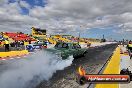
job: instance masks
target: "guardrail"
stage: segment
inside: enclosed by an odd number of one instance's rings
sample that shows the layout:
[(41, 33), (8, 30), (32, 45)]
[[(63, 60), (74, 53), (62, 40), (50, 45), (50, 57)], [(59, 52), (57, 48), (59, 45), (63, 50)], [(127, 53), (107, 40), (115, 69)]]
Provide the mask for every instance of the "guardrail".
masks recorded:
[(22, 50), (20, 51), (14, 51), (4, 52), (0, 52), (0, 58), (5, 58), (12, 57), (25, 55), (29, 54), (30, 53), (26, 50)]

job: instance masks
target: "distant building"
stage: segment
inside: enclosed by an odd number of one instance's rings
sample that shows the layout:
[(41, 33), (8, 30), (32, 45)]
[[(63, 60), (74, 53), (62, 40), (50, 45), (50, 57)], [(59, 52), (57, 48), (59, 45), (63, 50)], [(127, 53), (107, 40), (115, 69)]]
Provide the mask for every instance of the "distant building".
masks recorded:
[(46, 37), (46, 29), (42, 29), (33, 27), (30, 29), (32, 29), (32, 33), (31, 33), (33, 37), (37, 37), (43, 39), (47, 38)]

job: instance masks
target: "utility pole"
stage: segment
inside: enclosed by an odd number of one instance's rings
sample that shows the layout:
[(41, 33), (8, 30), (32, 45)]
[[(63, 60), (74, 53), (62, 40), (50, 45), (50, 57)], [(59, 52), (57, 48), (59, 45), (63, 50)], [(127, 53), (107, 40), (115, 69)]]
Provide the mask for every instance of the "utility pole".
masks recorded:
[(101, 42), (105, 42), (106, 41), (104, 37), (104, 33), (103, 35), (103, 39), (102, 37)]
[[(79, 45), (80, 37), (80, 32), (77, 33), (79, 33), (78, 43)], [(80, 30), (81, 28), (83, 26), (80, 26)]]
[(104, 38), (104, 33), (103, 35), (103, 40)]
[(80, 37), (80, 31), (79, 33), (79, 39), (78, 43), (79, 45)]
[(80, 32), (78, 32), (79, 36), (78, 37), (78, 43), (79, 45), (80, 37)]

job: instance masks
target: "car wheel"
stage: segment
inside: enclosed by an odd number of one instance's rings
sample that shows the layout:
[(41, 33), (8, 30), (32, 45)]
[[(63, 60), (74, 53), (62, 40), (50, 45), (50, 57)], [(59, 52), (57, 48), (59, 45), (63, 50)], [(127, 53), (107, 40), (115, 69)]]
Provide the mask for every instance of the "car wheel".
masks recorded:
[(78, 55), (73, 55), (73, 58), (76, 59), (83, 57), (85, 56), (82, 54)]
[(73, 55), (73, 56), (74, 59), (78, 59), (80, 57), (76, 55)]
[(83, 54), (83, 57), (85, 57), (87, 53), (86, 50)]

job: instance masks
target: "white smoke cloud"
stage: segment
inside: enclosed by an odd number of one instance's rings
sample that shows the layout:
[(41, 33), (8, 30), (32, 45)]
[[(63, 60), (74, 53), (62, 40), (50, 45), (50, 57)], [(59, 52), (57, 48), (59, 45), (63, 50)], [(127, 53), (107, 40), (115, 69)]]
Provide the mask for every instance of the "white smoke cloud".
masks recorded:
[(58, 70), (62, 70), (66, 67), (71, 65), (72, 63), (73, 58), (71, 57), (70, 57), (66, 60), (61, 60), (61, 58), (57, 57), (58, 56), (51, 54), (53, 53), (49, 54), (51, 53), (44, 51), (40, 51), (35, 54), (30, 56), (30, 57), (23, 59), (17, 60), (14, 62), (10, 64), (9, 65), (10, 68), (7, 70), (3, 71), (0, 75), (0, 87), (3, 88), (32, 88), (34, 87), (43, 80), (47, 80), (52, 77), (53, 73), (54, 73)]

